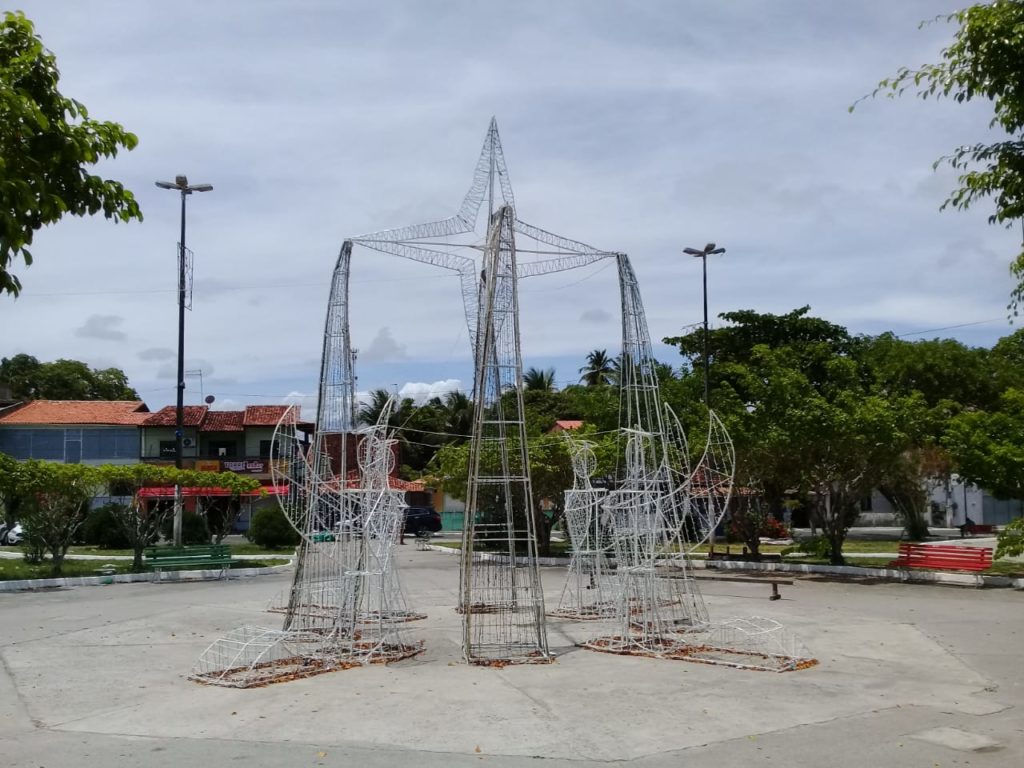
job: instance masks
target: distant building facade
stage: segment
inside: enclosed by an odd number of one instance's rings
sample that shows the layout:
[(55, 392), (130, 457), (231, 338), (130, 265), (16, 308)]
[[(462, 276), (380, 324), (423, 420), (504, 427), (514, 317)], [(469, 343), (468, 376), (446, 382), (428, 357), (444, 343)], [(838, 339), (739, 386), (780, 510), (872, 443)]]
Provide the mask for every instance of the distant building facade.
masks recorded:
[(142, 401), (69, 401), (37, 400), (18, 404), (0, 411), (0, 451), (18, 460), (38, 459), (64, 463), (101, 464), (138, 464), (140, 453), (140, 425), (150, 414)]

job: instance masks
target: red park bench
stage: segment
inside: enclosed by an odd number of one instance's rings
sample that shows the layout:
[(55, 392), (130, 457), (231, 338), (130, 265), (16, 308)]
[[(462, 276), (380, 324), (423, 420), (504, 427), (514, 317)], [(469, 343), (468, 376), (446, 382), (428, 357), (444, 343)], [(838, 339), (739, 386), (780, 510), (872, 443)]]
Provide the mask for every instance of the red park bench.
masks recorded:
[(900, 543), (898, 558), (889, 563), (889, 567), (901, 567), (932, 568), (961, 570), (978, 572), (988, 570), (992, 564), (992, 549), (950, 545), (932, 545), (909, 543)]
[(970, 523), (959, 526), (960, 534), (962, 538), (968, 535), (972, 536), (980, 534), (985, 534), (990, 535), (997, 532), (997, 526), (988, 524), (982, 524)]

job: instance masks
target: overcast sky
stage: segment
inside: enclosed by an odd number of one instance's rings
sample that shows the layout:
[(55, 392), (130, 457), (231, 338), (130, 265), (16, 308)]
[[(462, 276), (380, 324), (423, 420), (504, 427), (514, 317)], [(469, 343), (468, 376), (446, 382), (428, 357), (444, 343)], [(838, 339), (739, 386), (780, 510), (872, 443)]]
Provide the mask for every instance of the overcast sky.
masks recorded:
[[(781, 313), (809, 303), (814, 313), (861, 333), (943, 335), (986, 346), (1009, 331), (1005, 307), (1012, 284), (1007, 268), (1021, 235), (986, 225), (987, 206), (970, 213), (938, 212), (956, 177), (931, 163), (960, 144), (989, 140), (989, 106), (879, 99), (846, 109), (899, 66), (935, 61), (954, 29), (943, 22), (918, 30), (919, 21), (956, 9), (958, 3), (917, 0), (657, 2), (352, 2), (296, 0), (138, 2), (42, 0), (20, 3), (62, 68), (61, 91), (83, 102), (95, 118), (119, 121), (141, 139), (137, 149), (99, 167), (135, 191), (146, 218), (142, 224), (68, 219), (37, 234), (32, 268), (16, 267), (25, 287), (20, 299), (0, 298), (0, 357), (25, 352), (44, 360), (66, 357), (124, 369), (152, 410), (175, 401), (177, 197), (152, 183), (183, 173), (216, 189), (189, 199), (187, 244), (195, 253), (194, 308), (187, 316), (186, 368), (203, 370), (203, 394), (214, 394), (221, 408), (315, 393), (326, 299), (337, 251), (346, 236), (452, 215), (466, 192), (490, 117), (497, 116), (520, 217), (548, 230), (631, 256), (642, 287), (652, 337), (659, 340), (701, 320), (700, 263), (679, 251), (712, 240), (729, 250), (709, 263), (710, 313), (742, 308)], [(351, 323), (361, 391), (383, 386), (416, 395), (470, 386), (471, 372), (458, 280), (428, 267), (358, 248), (353, 259)], [(521, 288), (524, 365), (555, 368), (560, 385), (576, 380), (586, 352), (620, 344), (615, 270), (604, 264), (528, 281)], [(199, 379), (189, 378), (186, 402), (200, 402)], [(677, 365), (675, 349), (657, 345), (660, 358)]]

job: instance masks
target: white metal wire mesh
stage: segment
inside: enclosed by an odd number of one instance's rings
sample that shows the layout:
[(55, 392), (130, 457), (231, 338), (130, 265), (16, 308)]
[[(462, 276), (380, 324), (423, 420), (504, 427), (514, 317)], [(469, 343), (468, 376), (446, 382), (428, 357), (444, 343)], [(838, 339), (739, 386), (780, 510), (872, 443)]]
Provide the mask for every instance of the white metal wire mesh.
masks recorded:
[(607, 494), (607, 490), (594, 488), (591, 483), (591, 477), (596, 469), (596, 460), (592, 443), (567, 438), (574, 471), (574, 487), (565, 492), (564, 516), (572, 548), (570, 563), (558, 606), (551, 615), (582, 620), (597, 620), (615, 615), (618, 598), (618, 582), (610, 566), (613, 543), (610, 517), (602, 511), (602, 504)]

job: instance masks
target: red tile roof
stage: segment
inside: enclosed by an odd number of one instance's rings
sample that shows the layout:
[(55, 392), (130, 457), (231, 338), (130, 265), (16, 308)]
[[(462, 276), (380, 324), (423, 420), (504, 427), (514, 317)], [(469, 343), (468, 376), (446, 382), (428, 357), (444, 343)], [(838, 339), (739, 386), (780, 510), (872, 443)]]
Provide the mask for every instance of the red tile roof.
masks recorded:
[(136, 426), (150, 416), (148, 409), (142, 401), (80, 401), (58, 400), (34, 400), (9, 410), (5, 410), (0, 416), (0, 424), (7, 425), (21, 424), (32, 425), (91, 425)]
[[(176, 426), (176, 408), (172, 406), (166, 406), (143, 421), (142, 425), (146, 427)], [(183, 420), (184, 426), (193, 427), (201, 425), (209, 410), (207, 406), (201, 406), (185, 405), (183, 411)]]
[(244, 431), (243, 421), (244, 411), (209, 411), (199, 430), (205, 432), (237, 432)]
[(276, 426), (282, 417), (290, 406), (286, 405), (252, 405), (245, 408), (244, 417), (244, 426)]
[(550, 431), (553, 432), (575, 430), (581, 428), (584, 422), (581, 420), (557, 420)]
[[(408, 481), (393, 475), (389, 475), (388, 478), (389, 489), (403, 491), (417, 491), (421, 492), (426, 490), (425, 484), (420, 481)], [(347, 477), (346, 488), (358, 488), (360, 485), (360, 474), (358, 470), (349, 470)]]

